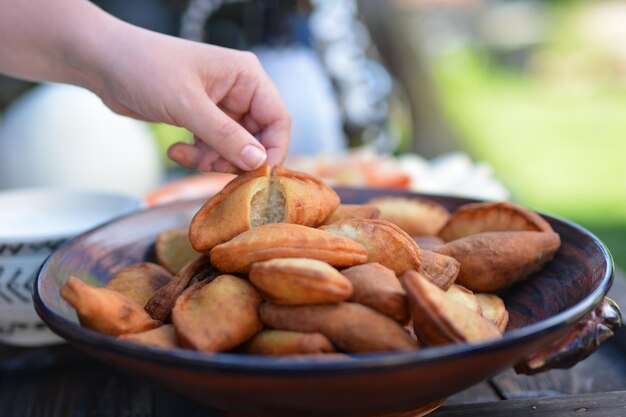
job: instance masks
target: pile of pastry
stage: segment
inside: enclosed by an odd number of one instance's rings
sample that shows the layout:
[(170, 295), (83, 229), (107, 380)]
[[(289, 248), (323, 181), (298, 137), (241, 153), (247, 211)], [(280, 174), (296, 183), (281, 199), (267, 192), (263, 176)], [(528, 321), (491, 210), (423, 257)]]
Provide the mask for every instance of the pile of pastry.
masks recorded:
[(266, 166), (235, 178), (197, 212), (188, 229), (163, 231), (155, 241), (157, 263), (143, 262), (120, 269), (103, 288), (95, 288), (72, 276), (61, 289), (61, 296), (74, 307), (82, 325), (123, 340), (165, 348), (186, 348), (206, 352), (236, 352), (265, 355), (291, 355), (413, 350), (420, 347), (452, 343), (475, 342), (501, 337), (507, 326), (508, 314), (502, 299), (491, 293), (508, 287), (539, 270), (554, 257), (561, 243), (558, 235), (544, 219), (532, 211), (507, 202), (466, 204), (451, 214), (442, 206), (427, 199), (389, 197), (377, 198), (364, 205), (341, 205), (338, 195), (318, 178), (283, 168)]

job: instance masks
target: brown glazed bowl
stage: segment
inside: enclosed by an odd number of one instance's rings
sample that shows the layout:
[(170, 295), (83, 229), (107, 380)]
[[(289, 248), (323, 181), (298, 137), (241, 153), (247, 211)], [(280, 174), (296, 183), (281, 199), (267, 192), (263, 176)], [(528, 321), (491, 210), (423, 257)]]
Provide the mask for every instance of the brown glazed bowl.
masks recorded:
[[(554, 260), (540, 272), (502, 294), (510, 313), (509, 329), (502, 339), (476, 344), (463, 344), (424, 348), (413, 352), (362, 354), (325, 360), (277, 358), (225, 353), (211, 355), (183, 349), (164, 350), (127, 343), (80, 326), (73, 309), (60, 298), (59, 289), (71, 273), (93, 285), (104, 285), (117, 270), (136, 262), (151, 259), (155, 238), (161, 230), (186, 226), (203, 201), (192, 201), (171, 204), (124, 217), (90, 231), (67, 243), (50, 257), (39, 272), (34, 289), (34, 302), (39, 315), (53, 331), (87, 353), (125, 372), (144, 377), (167, 388), (216, 408), (239, 415), (254, 416), (369, 416), (413, 410), (446, 397), (494, 375), (539, 351), (565, 334), (602, 302), (612, 282), (613, 266), (611, 256), (603, 244), (588, 231), (568, 221), (544, 216), (561, 236), (562, 246)], [(407, 192), (385, 190), (339, 189), (340, 195), (344, 203), (362, 203), (374, 197), (386, 195), (418, 196)], [(439, 202), (451, 210), (471, 200), (451, 197), (420, 195)]]

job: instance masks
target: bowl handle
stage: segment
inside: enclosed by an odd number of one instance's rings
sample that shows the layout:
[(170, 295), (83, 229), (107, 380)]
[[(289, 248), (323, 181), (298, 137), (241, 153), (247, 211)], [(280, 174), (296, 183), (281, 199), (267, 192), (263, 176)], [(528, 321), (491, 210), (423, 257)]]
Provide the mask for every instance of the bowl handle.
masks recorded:
[(567, 333), (535, 354), (515, 364), (515, 371), (519, 374), (531, 375), (558, 368), (570, 368), (587, 357), (607, 340), (612, 337), (622, 323), (622, 318), (619, 306), (610, 298), (604, 297), (603, 301), (594, 309), (573, 326)]

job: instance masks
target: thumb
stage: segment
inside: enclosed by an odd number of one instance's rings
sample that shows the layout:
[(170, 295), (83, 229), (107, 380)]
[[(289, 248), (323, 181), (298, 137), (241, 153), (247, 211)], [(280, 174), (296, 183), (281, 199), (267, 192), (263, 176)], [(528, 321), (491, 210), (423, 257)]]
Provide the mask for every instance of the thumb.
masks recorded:
[(226, 114), (213, 103), (206, 99), (204, 104), (192, 114), (188, 115), (188, 122), (184, 126), (212, 148), (223, 158), (239, 168), (246, 171), (256, 169), (264, 163), (267, 157), (265, 149), (248, 131)]

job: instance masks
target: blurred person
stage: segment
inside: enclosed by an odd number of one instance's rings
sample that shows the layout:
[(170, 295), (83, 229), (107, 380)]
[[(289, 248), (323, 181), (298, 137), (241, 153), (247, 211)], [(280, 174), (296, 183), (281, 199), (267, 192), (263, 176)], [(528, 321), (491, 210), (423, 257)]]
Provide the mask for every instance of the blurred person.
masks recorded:
[(74, 1), (50, 0), (43, 2), (32, 0), (0, 0), (0, 72), (34, 81), (49, 81), (73, 84), (93, 91), (116, 113), (151, 122), (162, 122), (186, 128), (194, 134), (194, 144), (177, 143), (168, 148), (168, 156), (181, 165), (198, 168), (203, 171), (234, 172), (256, 168), (265, 162), (279, 165), (284, 159), (288, 150), (291, 119), (279, 93), (254, 54), (180, 39), (139, 28), (115, 18), (85, 0)]

